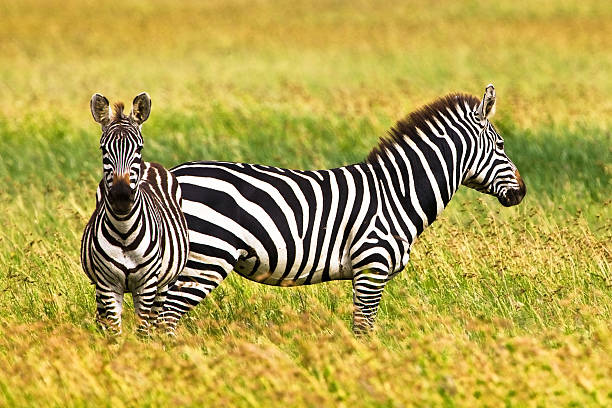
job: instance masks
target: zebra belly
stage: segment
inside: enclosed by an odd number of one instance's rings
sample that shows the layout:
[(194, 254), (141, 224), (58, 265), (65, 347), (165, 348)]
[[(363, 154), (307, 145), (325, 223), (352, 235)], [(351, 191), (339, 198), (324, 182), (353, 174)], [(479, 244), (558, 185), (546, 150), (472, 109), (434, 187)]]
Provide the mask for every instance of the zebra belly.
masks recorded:
[[(276, 265), (272, 270), (269, 261), (259, 256), (255, 251), (247, 251), (246, 255), (239, 258), (234, 266), (234, 270), (243, 277), (256, 282), (277, 286), (295, 286), (320, 283), (325, 281), (336, 280), (352, 279), (352, 269), (348, 255), (344, 256), (334, 256), (327, 264), (324, 258), (318, 259), (311, 263), (306, 263), (302, 268), (298, 268), (296, 261), (300, 262), (300, 257), (288, 259), (280, 259)], [(302, 259), (307, 257), (308, 253), (304, 248), (299, 252)]]

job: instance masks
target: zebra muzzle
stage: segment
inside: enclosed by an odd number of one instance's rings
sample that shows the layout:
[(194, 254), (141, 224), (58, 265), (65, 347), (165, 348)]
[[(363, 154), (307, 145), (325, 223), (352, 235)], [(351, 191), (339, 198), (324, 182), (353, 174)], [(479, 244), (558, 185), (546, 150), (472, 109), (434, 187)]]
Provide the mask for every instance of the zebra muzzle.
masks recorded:
[(123, 215), (129, 213), (133, 205), (135, 196), (135, 191), (130, 188), (129, 181), (126, 183), (125, 179), (120, 179), (115, 184), (114, 182), (109, 191), (109, 202), (113, 210), (116, 214)]
[(500, 203), (504, 206), (508, 207), (516, 205), (520, 203), (526, 194), (526, 187), (524, 182), (517, 169), (515, 175), (519, 188), (512, 189), (506, 190), (505, 194), (499, 196), (498, 199)]

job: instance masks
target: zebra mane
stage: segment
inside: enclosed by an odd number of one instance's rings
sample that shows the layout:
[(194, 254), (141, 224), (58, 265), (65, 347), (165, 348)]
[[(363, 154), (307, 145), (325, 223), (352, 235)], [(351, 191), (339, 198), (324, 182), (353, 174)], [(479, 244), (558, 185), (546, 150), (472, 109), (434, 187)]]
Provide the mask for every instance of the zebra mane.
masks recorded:
[(124, 106), (123, 102), (118, 102), (114, 104), (113, 109), (113, 115), (111, 120), (113, 121), (117, 121), (123, 119), (127, 118), (126, 117), (123, 112), (124, 108)]
[(454, 110), (458, 103), (462, 108), (466, 104), (474, 109), (479, 105), (480, 101), (476, 96), (460, 93), (453, 93), (440, 98), (429, 104), (425, 105), (410, 113), (405, 118), (400, 120), (388, 131), (386, 135), (380, 138), (378, 145), (371, 150), (365, 161), (367, 163), (374, 162), (384, 151), (400, 141), (403, 137), (416, 138), (420, 137), (417, 132), (417, 128), (423, 130), (429, 129), (427, 122), (432, 120), (440, 111), (446, 112), (447, 108)]

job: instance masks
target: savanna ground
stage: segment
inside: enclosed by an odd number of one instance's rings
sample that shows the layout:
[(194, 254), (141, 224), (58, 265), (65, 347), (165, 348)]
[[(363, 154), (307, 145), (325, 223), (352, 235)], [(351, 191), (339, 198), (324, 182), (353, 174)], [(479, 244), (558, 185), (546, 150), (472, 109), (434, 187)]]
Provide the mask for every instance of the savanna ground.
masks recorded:
[[(612, 265), (611, 246), (612, 2), (602, 1), (344, 1), (141, 1), (0, 1), (0, 406), (159, 406), (166, 405), (235, 406), (612, 406)], [(418, 106), (451, 91), (464, 91), (480, 96), (488, 82), (494, 82), (499, 97), (495, 123), (527, 184), (528, 195), (519, 207), (504, 209), (492, 198), (462, 188), (441, 217), (414, 245), (410, 266), (386, 287), (375, 333), (357, 340), (350, 332), (351, 294), (348, 281), (291, 289), (266, 287), (232, 276), (181, 323), (176, 341), (158, 337), (142, 340), (135, 336), (133, 310), (127, 303), (124, 334), (116, 339), (102, 334), (94, 327), (94, 293), (79, 265), (80, 236), (94, 205), (94, 190), (101, 173), (98, 126), (92, 120), (87, 102), (94, 91), (127, 102), (144, 89), (153, 97), (153, 112), (144, 127), (145, 159), (171, 166), (192, 159), (247, 161), (302, 169), (332, 167), (362, 160), (393, 122)]]

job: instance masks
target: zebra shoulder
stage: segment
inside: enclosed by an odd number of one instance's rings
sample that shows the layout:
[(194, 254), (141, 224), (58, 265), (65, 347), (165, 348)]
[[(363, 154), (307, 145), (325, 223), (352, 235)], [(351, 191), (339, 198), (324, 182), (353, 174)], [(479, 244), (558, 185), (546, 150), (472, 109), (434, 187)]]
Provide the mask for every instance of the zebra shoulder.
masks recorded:
[(176, 204), (180, 207), (181, 199), (181, 192), (177, 177), (162, 165), (154, 162), (141, 162), (142, 170), (142, 179), (158, 198), (162, 199), (162, 202), (167, 201), (168, 198), (173, 198)]

